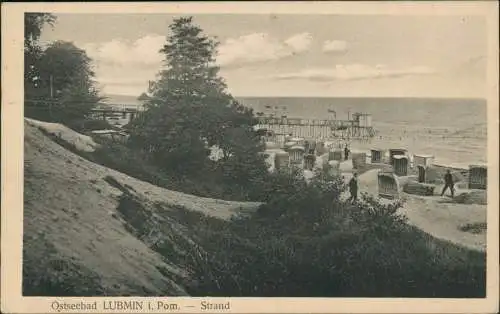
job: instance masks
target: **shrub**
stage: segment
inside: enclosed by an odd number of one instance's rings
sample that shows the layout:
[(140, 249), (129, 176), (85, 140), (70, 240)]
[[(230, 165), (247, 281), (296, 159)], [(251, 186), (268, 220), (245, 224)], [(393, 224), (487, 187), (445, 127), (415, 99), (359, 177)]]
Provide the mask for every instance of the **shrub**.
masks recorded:
[(278, 174), (275, 179), (284, 183), (255, 216), (245, 218), (239, 217), (228, 222), (180, 209), (168, 216), (186, 226), (197, 243), (196, 247), (185, 246), (191, 258), (185, 260), (195, 279), (187, 288), (190, 294), (197, 296), (231, 296), (302, 297), (485, 297), (485, 256), (433, 238), (406, 224), (406, 219), (396, 212), (401, 203), (385, 205), (366, 195), (362, 195), (361, 201), (354, 205), (340, 200), (339, 195), (345, 188), (341, 180), (326, 181), (323, 174), (318, 174), (308, 186), (293, 174)]

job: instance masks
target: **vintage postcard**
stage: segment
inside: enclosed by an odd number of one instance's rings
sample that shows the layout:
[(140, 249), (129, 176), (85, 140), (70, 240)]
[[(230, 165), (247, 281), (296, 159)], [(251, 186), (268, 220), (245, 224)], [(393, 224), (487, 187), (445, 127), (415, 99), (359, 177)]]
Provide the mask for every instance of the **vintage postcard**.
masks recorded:
[(498, 313), (499, 278), (498, 221), (498, 108), (498, 2), (328, 2), (2, 3), (2, 179), (1, 310), (8, 313)]

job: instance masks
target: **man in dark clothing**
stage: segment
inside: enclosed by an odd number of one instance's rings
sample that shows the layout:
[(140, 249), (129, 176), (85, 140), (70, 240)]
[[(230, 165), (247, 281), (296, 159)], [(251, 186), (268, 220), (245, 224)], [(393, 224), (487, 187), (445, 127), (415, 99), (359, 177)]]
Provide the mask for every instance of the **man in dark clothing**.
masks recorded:
[(349, 156), (349, 150), (347, 145), (346, 143), (344, 150), (345, 161), (346, 160), (348, 160)]
[(357, 200), (358, 188), (358, 184), (357, 173), (354, 173), (354, 174), (350, 181), (349, 182), (349, 188), (351, 196), (348, 200), (348, 201), (353, 202)]
[(449, 188), (451, 193), (451, 196), (454, 197), (454, 185), (453, 178), (449, 169), (447, 171), (444, 177), (445, 185), (442, 191), (441, 196), (443, 196), (447, 188)]

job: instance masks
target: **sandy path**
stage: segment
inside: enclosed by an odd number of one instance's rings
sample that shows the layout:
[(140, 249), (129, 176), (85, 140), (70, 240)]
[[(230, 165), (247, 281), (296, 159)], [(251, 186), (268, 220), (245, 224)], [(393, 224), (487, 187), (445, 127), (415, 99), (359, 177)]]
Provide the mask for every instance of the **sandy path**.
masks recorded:
[(401, 210), (408, 218), (410, 223), (418, 227), (422, 230), (438, 238), (442, 239), (474, 249), (482, 251), (486, 251), (486, 233), (475, 234), (462, 231), (458, 228), (467, 224), (480, 223), (486, 223), (486, 205), (474, 205), (443, 203), (443, 198), (439, 196), (425, 197), (413, 196), (408, 196), (405, 206)]

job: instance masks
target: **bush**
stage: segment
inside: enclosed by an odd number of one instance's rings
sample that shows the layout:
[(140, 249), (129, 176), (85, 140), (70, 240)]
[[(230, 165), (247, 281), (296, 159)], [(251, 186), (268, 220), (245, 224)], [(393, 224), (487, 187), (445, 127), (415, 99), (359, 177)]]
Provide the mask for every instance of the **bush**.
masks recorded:
[(281, 173), (274, 178), (282, 183), (258, 213), (248, 218), (238, 217), (229, 222), (180, 209), (168, 214), (171, 218), (188, 227), (189, 232), (198, 244), (197, 248), (185, 244), (191, 258), (184, 260), (193, 272), (194, 284), (188, 285), (188, 292), (195, 296), (326, 297), (485, 297), (485, 256), (433, 238), (406, 224), (406, 219), (396, 212), (401, 203), (385, 205), (366, 195), (362, 195), (361, 201), (354, 205), (340, 200), (339, 195), (345, 188), (341, 180), (326, 181), (322, 174), (318, 174), (308, 186), (294, 173), (288, 175)]

